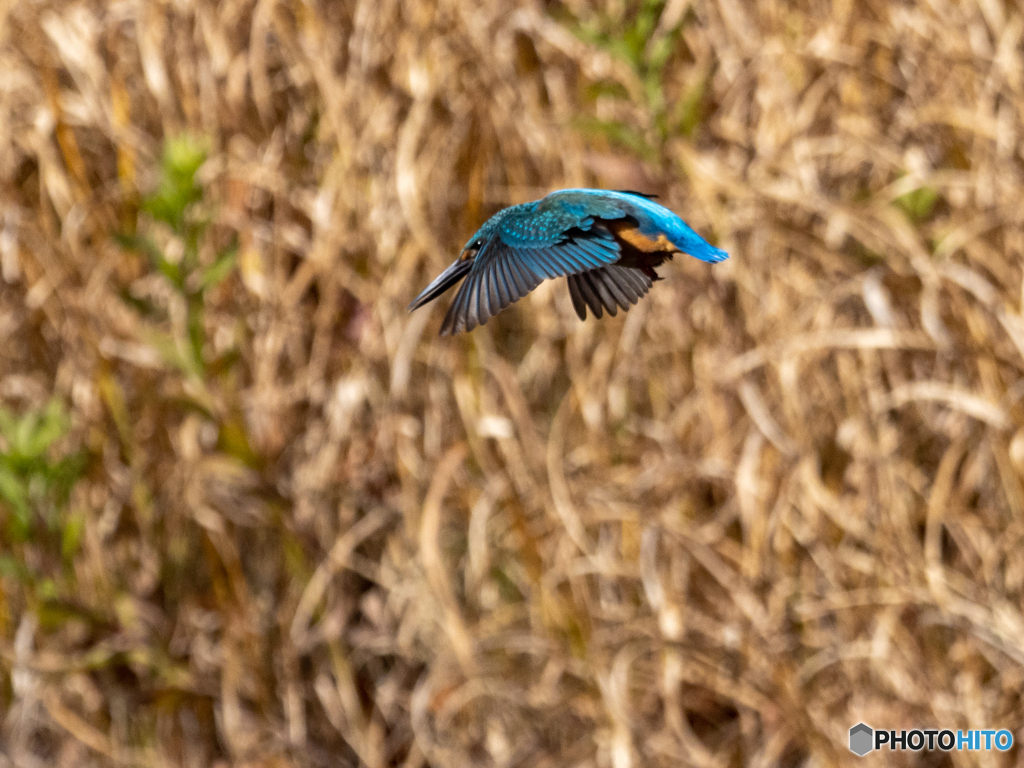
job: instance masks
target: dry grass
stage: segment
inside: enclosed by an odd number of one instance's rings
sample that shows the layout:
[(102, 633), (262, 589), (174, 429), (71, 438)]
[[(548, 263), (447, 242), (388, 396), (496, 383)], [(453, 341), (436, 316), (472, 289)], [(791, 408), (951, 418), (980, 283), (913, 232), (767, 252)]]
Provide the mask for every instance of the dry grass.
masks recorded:
[[(7, 437), (0, 444), (0, 765), (262, 766), (751, 766), (852, 764), (846, 730), (860, 719), (882, 727), (1006, 728), (1022, 736), (1024, 665), (1024, 285), (1024, 16), (999, 0), (795, 3), (772, 0), (481, 2), (458, 0), (62, 2), (0, 2), (0, 397)], [(653, 191), (733, 255), (718, 267), (678, 258), (646, 301), (623, 317), (578, 323), (563, 284), (545, 286), (468, 337), (436, 339), (442, 306), (407, 316), (403, 308), (496, 208), (577, 184)], [(163, 142), (186, 133), (206, 137), (210, 156), (197, 175), (203, 196), (176, 227), (158, 220), (144, 200), (159, 183)], [(896, 763), (994, 765), (1023, 759), (1013, 752), (892, 755)], [(174, 269), (193, 270), (178, 286), (124, 237), (149, 237)], [(236, 244), (237, 262), (220, 282), (202, 276)]]

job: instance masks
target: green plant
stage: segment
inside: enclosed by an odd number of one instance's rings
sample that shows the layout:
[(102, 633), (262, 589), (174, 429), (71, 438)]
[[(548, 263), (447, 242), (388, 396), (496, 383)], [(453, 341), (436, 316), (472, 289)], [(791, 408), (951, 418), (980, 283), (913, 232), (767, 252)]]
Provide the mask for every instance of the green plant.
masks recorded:
[[(139, 336), (173, 369), (179, 371), (184, 380), (164, 392), (163, 403), (173, 411), (198, 411), (217, 427), (218, 449), (251, 467), (260, 466), (261, 458), (253, 451), (237, 396), (237, 382), (233, 370), (240, 357), (237, 342), (216, 355), (207, 342), (207, 309), (210, 293), (237, 269), (237, 240), (233, 234), (229, 240), (213, 228), (209, 195), (196, 176), (208, 155), (208, 142), (186, 135), (168, 139), (162, 156), (158, 185), (141, 200), (140, 213), (135, 232), (115, 236), (125, 250), (141, 255), (171, 285), (175, 298), (185, 306), (185, 326), (169, 322), (170, 312), (146, 299), (134, 296), (127, 287), (120, 294), (140, 315)], [(109, 379), (106, 388), (108, 405), (118, 425), (126, 425), (127, 415), (116, 385)], [(174, 258), (156, 244), (162, 228), (165, 241), (178, 244)], [(131, 450), (127, 426), (118, 426), (127, 452)]]
[(4, 439), (0, 453), (0, 507), (7, 509), (7, 532), (11, 541), (22, 542), (30, 539), (37, 521), (43, 523), (49, 531), (63, 533), (62, 552), (69, 557), (76, 548), (81, 522), (76, 520), (65, 521), (62, 514), (68, 502), (72, 488), (84, 471), (87, 461), (86, 451), (79, 450), (59, 458), (52, 457), (52, 445), (67, 433), (69, 420), (60, 402), (53, 399), (45, 409), (30, 411), (19, 417), (0, 407), (0, 435)]
[(907, 216), (913, 223), (919, 223), (929, 218), (940, 198), (940, 194), (935, 188), (928, 186), (924, 186), (906, 193), (896, 198), (894, 202)]
[[(121, 234), (116, 237), (124, 248), (147, 256), (152, 267), (162, 274), (185, 302), (187, 317), (185, 338), (153, 328), (147, 330), (148, 339), (165, 360), (193, 379), (203, 380), (209, 366), (223, 368), (228, 361), (210, 358), (207, 353), (204, 315), (205, 299), (208, 292), (229, 276), (235, 267), (237, 250), (234, 242), (218, 251), (210, 263), (203, 265), (199, 256), (209, 232), (210, 221), (204, 209), (204, 191), (195, 177), (208, 155), (207, 142), (187, 135), (167, 140), (162, 158), (159, 183), (154, 191), (142, 199), (141, 210), (170, 229), (171, 234), (181, 245), (180, 257), (171, 258), (158, 247), (153, 237), (143, 234)], [(124, 292), (123, 297), (143, 314), (152, 317), (159, 315), (155, 307)]]
[[(652, 116), (657, 140), (662, 141), (675, 132), (689, 137), (703, 118), (702, 109), (709, 73), (698, 73), (679, 99), (669, 104), (665, 98), (664, 73), (676, 45), (681, 22), (655, 36), (665, 5), (665, 0), (641, 0), (633, 14), (624, 19), (617, 19), (602, 11), (583, 21), (569, 15), (565, 20), (568, 27), (581, 39), (604, 50), (628, 64), (642, 84), (644, 105)], [(577, 126), (586, 133), (602, 135), (609, 141), (650, 159), (656, 152), (649, 139), (633, 127), (616, 121), (582, 120)], [(589, 88), (590, 95), (615, 94), (622, 90), (619, 85), (602, 83)]]

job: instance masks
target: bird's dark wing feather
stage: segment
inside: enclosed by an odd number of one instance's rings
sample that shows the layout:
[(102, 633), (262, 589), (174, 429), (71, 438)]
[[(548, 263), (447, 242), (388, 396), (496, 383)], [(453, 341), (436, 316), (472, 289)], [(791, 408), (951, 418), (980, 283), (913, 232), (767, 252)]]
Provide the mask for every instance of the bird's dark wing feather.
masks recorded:
[(620, 246), (606, 228), (589, 231), (572, 230), (564, 234), (562, 241), (539, 247), (512, 247), (495, 235), (480, 247), (468, 275), (459, 288), (440, 329), (441, 336), (471, 330), (536, 288), (543, 280), (588, 272), (613, 263), (620, 258)]
[[(440, 329), (441, 335), (448, 335), (471, 330), (534, 289), (545, 279), (546, 275), (539, 275), (519, 258), (516, 251), (499, 242), (491, 242), (480, 251), (470, 273), (459, 288)], [(480, 262), (482, 256), (486, 261)]]
[(586, 309), (588, 305), (596, 318), (602, 318), (602, 308), (607, 309), (610, 315), (616, 316), (618, 307), (627, 310), (648, 292), (653, 284), (652, 279), (639, 269), (614, 265), (610, 265), (602, 268), (568, 276), (567, 280), (574, 309), (581, 320), (586, 320)]

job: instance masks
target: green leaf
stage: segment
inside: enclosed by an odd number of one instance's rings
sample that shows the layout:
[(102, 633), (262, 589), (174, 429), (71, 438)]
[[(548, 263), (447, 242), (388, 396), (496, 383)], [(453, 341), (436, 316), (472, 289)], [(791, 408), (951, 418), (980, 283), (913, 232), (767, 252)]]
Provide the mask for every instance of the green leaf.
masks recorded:
[(85, 523), (85, 515), (79, 512), (69, 515), (62, 532), (61, 551), (63, 558), (66, 562), (70, 562), (78, 552), (80, 546)]
[(629, 94), (626, 88), (622, 84), (615, 81), (602, 80), (587, 85), (584, 89), (584, 95), (587, 100), (592, 102), (602, 97), (607, 97), (625, 100), (629, 99)]
[(897, 206), (902, 209), (913, 222), (920, 222), (928, 218), (934, 209), (940, 197), (939, 193), (934, 187), (924, 186), (898, 197), (894, 202)]
[(305, 551), (301, 543), (294, 535), (283, 529), (281, 540), (285, 571), (294, 579), (302, 581), (308, 580), (312, 572), (312, 568), (306, 557)]
[(163, 169), (166, 176), (174, 180), (179, 186), (187, 186), (193, 184), (195, 174), (205, 161), (208, 153), (208, 142), (204, 139), (186, 134), (182, 134), (167, 141), (164, 152), (163, 161)]
[(664, 69), (673, 51), (675, 44), (675, 39), (673, 35), (664, 35), (654, 42), (648, 53), (648, 66), (651, 70), (656, 71), (660, 74)]
[(166, 320), (166, 313), (152, 302), (147, 299), (133, 296), (127, 288), (123, 288), (118, 291), (119, 297), (127, 304), (136, 310), (138, 313), (147, 318), (162, 320)]
[(240, 414), (234, 414), (222, 423), (218, 437), (218, 447), (227, 454), (239, 460), (248, 466), (258, 468), (260, 464), (260, 458), (252, 449), (244, 422)]
[(153, 329), (149, 329), (144, 332), (146, 340), (158, 353), (165, 362), (190, 377), (202, 378), (203, 368), (201, 362), (195, 358), (192, 343), (180, 344), (176, 338), (169, 333)]
[(232, 247), (224, 252), (209, 266), (202, 273), (199, 285), (200, 290), (204, 291), (217, 285), (221, 282), (231, 273), (235, 266), (237, 259), (237, 247)]
[(61, 404), (58, 400), (51, 400), (44, 412), (26, 415), (24, 421), (32, 425), (25, 430), (25, 440), (21, 447), (22, 454), (28, 458), (37, 458), (43, 456), (52, 443), (62, 437), (70, 426), (70, 421), (66, 415)]
[(56, 504), (60, 507), (65, 506), (68, 502), (71, 490), (84, 473), (89, 461), (89, 453), (84, 448), (68, 455), (55, 464), (48, 464), (46, 468), (46, 477)]
[(112, 237), (123, 249), (143, 254), (148, 258), (152, 266), (162, 273), (180, 290), (183, 280), (180, 267), (176, 264), (166, 259), (154, 243), (148, 238), (138, 235), (133, 235), (118, 233)]
[(97, 384), (101, 398), (106, 406), (116, 426), (124, 450), (129, 456), (133, 446), (133, 430), (123, 389), (120, 384), (111, 374), (109, 370), (101, 367), (97, 380)]
[(36, 595), (39, 600), (44, 601), (49, 601), (56, 600), (59, 596), (59, 591), (56, 584), (53, 579), (45, 578), (36, 583)]
[(168, 140), (165, 145), (161, 168), (161, 178), (156, 191), (143, 200), (142, 208), (156, 219), (168, 224), (179, 233), (183, 232), (185, 215), (187, 208), (202, 198), (202, 189), (195, 182), (194, 176), (207, 157), (207, 142), (185, 134)]
[[(24, 532), (27, 539), (27, 532), (31, 525), (32, 513), (29, 503), (27, 484), (6, 466), (0, 465), (0, 500), (5, 501), (15, 517), (11, 520), (17, 525), (17, 532)], [(24, 539), (19, 534), (18, 538)]]
[(160, 256), (155, 265), (160, 272), (176, 287), (180, 290), (183, 284), (183, 277), (181, 268), (176, 264)]
[(20, 582), (27, 583), (31, 580), (31, 574), (23, 561), (10, 555), (5, 554), (0, 556), (0, 577), (6, 577), (15, 579)]
[(154, 265), (163, 256), (155, 244), (151, 239), (137, 234), (121, 233), (114, 233), (112, 236), (115, 242), (125, 250), (146, 255)]

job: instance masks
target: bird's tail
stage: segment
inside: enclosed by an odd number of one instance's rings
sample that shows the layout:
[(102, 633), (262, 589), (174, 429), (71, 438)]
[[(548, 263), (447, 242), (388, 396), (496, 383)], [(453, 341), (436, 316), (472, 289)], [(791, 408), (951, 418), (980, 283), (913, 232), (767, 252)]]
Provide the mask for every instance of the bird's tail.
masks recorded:
[(407, 308), (410, 312), (428, 303), (441, 295), (452, 287), (469, 272), (473, 264), (473, 259), (459, 259), (452, 264), (433, 281), (428, 286)]

